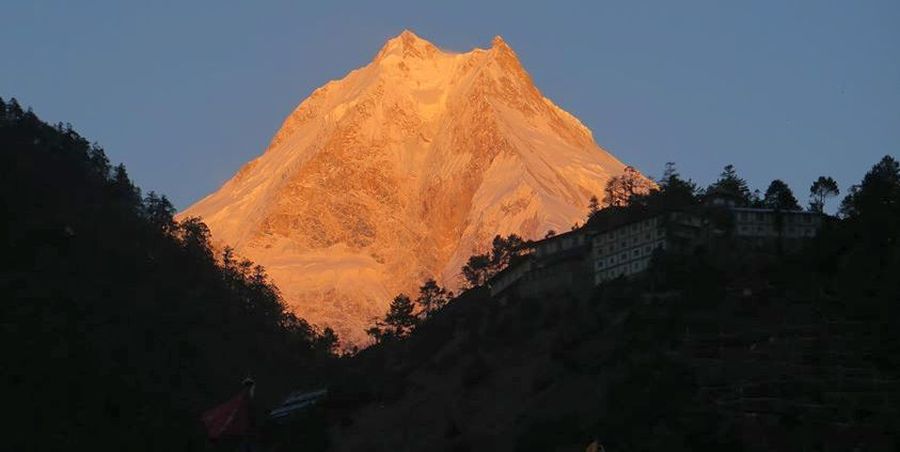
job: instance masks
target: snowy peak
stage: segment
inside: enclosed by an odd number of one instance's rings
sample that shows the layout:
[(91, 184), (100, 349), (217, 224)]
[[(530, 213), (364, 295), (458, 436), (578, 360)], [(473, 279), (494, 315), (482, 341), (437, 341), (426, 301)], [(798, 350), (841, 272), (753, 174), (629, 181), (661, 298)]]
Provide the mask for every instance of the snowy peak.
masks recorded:
[(375, 57), (375, 61), (379, 62), (384, 60), (390, 56), (396, 56), (403, 59), (424, 59), (432, 57), (441, 51), (436, 46), (407, 29), (402, 32), (397, 36), (388, 40)]
[(510, 58), (514, 60), (518, 63), (518, 58), (516, 54), (513, 50), (508, 44), (501, 36), (497, 35), (492, 39), (491, 44), (491, 52), (497, 57), (506, 58)]
[(597, 145), (586, 126), (545, 97), (537, 88), (510, 46), (500, 36), (494, 38), (489, 49), (475, 49), (462, 53), (444, 51), (407, 29), (384, 44), (372, 62), (318, 88), (287, 117), (264, 153), (247, 164), (223, 186), (179, 215), (203, 217), (217, 243), (233, 246), (239, 254), (264, 265), (294, 311), (314, 324), (332, 326), (347, 344), (364, 344), (371, 318), (382, 315), (392, 297), (401, 292), (413, 295), (424, 280), (431, 277), (455, 291), (461, 282), (460, 269), (470, 255), (485, 251), (496, 234), (540, 238), (549, 230), (562, 231), (584, 221), (590, 196), (601, 196), (607, 179), (623, 172), (624, 164)]

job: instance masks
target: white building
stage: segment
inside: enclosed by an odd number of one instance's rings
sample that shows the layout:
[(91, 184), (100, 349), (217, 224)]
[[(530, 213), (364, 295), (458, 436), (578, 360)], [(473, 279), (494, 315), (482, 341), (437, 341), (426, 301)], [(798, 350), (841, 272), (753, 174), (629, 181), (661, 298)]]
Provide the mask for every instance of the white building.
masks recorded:
[(671, 249), (678, 251), (686, 251), (699, 240), (704, 223), (700, 216), (684, 212), (669, 212), (619, 225), (602, 230), (593, 237), (592, 256), (594, 264), (594, 284), (598, 285), (606, 281), (622, 276), (629, 276), (646, 270), (655, 251)]

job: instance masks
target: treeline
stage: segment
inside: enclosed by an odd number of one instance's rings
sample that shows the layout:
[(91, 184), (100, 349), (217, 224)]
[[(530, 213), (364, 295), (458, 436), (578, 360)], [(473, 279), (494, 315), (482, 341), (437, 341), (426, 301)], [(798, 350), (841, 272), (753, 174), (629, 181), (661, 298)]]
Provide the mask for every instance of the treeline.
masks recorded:
[(255, 377), (260, 407), (274, 402), (290, 390), (315, 381), (330, 362), (337, 341), (332, 331), (321, 331), (287, 311), (281, 297), (261, 267), (235, 257), (230, 249), (220, 255), (211, 247), (209, 230), (198, 218), (174, 221), (174, 208), (166, 198), (151, 192), (144, 195), (131, 181), (123, 165), (112, 166), (102, 148), (85, 140), (68, 125), (48, 125), (15, 101), (0, 101), (0, 272), (0, 341), (3, 345), (5, 408), (4, 448), (19, 450), (63, 449), (172, 450), (206, 448), (199, 417), (203, 410), (223, 401), (239, 389), (242, 378)]
[[(703, 188), (692, 181), (681, 176), (673, 163), (669, 161), (661, 178), (652, 184), (629, 166), (622, 175), (611, 178), (606, 185), (602, 202), (594, 195), (589, 202), (588, 224), (595, 227), (628, 220), (637, 215), (668, 210), (689, 209), (704, 205), (715, 205), (717, 201), (736, 207), (742, 207), (792, 211), (803, 209), (789, 186), (783, 180), (774, 179), (763, 193), (759, 190), (751, 191), (745, 179), (740, 177), (733, 165), (726, 165), (716, 181)], [(821, 176), (810, 185), (807, 211), (823, 213), (826, 200), (841, 194), (838, 185), (831, 176)], [(838, 212), (840, 216), (847, 216), (848, 212), (845, 199)]]
[[(427, 320), (454, 298), (453, 292), (439, 286), (434, 279), (428, 279), (419, 289), (418, 295), (414, 300), (405, 294), (399, 294), (391, 302), (388, 311), (383, 318), (375, 320), (373, 325), (365, 331), (377, 344), (404, 338), (413, 332), (418, 325)], [(464, 280), (463, 290), (480, 287), (509, 265), (524, 257), (528, 252), (531, 242), (523, 239), (514, 233), (506, 237), (498, 235), (493, 239), (491, 249), (483, 253), (472, 255), (461, 269), (461, 275)]]
[[(366, 350), (349, 361), (346, 379), (337, 387), (351, 414), (336, 428), (347, 449), (372, 442), (384, 450), (417, 449), (439, 444), (448, 449), (582, 450), (596, 438), (607, 450), (895, 450), (900, 441), (897, 408), (900, 404), (900, 220), (900, 167), (894, 157), (884, 156), (842, 200), (837, 215), (825, 217), (819, 235), (791, 253), (727, 246), (695, 254), (658, 256), (647, 272), (602, 284), (585, 300), (563, 293), (538, 297), (517, 293), (503, 304), (494, 302), (485, 288), (468, 290), (414, 327), (403, 339)], [(737, 205), (766, 205), (776, 210), (795, 206), (779, 185), (756, 195), (730, 167), (709, 187), (700, 189), (671, 166), (650, 192), (632, 194), (620, 207), (596, 201), (592, 221), (613, 221), (651, 209), (701, 207), (714, 196), (737, 196)], [(811, 183), (809, 209), (821, 211), (824, 200), (838, 192), (824, 177)], [(378, 409), (357, 410), (364, 402)]]
[[(610, 178), (606, 185), (602, 202), (593, 195), (588, 204), (589, 213), (585, 223), (588, 227), (600, 227), (613, 223), (628, 221), (636, 216), (658, 211), (694, 208), (719, 197), (736, 207), (769, 208), (779, 210), (801, 210), (800, 205), (789, 186), (781, 180), (773, 180), (763, 194), (759, 190), (751, 191), (746, 181), (738, 175), (733, 165), (726, 165), (718, 179), (705, 189), (688, 179), (684, 179), (677, 170), (674, 163), (668, 162), (659, 181), (653, 181), (640, 174), (635, 168), (627, 166), (621, 175)], [(376, 319), (367, 332), (377, 343), (408, 336), (416, 327), (453, 298), (453, 294), (430, 279), (421, 287), (417, 298), (411, 299), (407, 294), (399, 294), (392, 301), (384, 318)], [(528, 253), (532, 242), (512, 233), (506, 237), (495, 235), (490, 250), (471, 256), (460, 270), (464, 290), (482, 286), (502, 270)], [(840, 194), (837, 184), (831, 177), (821, 176), (810, 187), (809, 211), (823, 212), (825, 200)], [(557, 231), (549, 230), (544, 238), (553, 237)], [(575, 223), (573, 230), (581, 226)]]

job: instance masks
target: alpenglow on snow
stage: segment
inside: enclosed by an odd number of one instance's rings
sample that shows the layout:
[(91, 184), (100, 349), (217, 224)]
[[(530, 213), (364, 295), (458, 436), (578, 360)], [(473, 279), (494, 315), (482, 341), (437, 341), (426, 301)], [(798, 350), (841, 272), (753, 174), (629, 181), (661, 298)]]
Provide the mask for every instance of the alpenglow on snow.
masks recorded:
[(460, 270), (470, 255), (486, 250), (494, 236), (514, 233), (527, 238), (541, 238), (548, 230), (565, 231), (584, 220), (591, 195), (602, 196), (607, 179), (622, 173), (625, 165), (596, 144), (589, 129), (540, 93), (512, 49), (498, 36), (489, 48), (460, 53), (445, 51), (407, 30), (385, 44), (371, 63), (317, 89), (287, 117), (263, 154), (245, 165), (219, 189), (179, 214), (180, 218), (199, 215), (209, 226), (216, 244), (233, 246), (238, 254), (264, 265), (293, 311), (313, 324), (335, 328), (345, 345), (366, 343), (365, 329), (384, 312), (391, 299), (400, 292), (414, 295), (422, 281), (431, 277), (455, 290), (461, 282)]

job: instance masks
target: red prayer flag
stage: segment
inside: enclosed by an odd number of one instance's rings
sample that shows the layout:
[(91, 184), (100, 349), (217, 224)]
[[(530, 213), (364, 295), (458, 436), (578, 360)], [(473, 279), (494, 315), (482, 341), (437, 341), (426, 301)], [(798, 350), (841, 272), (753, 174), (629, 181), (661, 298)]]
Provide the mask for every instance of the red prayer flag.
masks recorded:
[(208, 437), (212, 440), (217, 440), (224, 436), (238, 436), (248, 433), (250, 426), (249, 399), (249, 391), (245, 389), (228, 401), (205, 412), (201, 418), (207, 429)]

